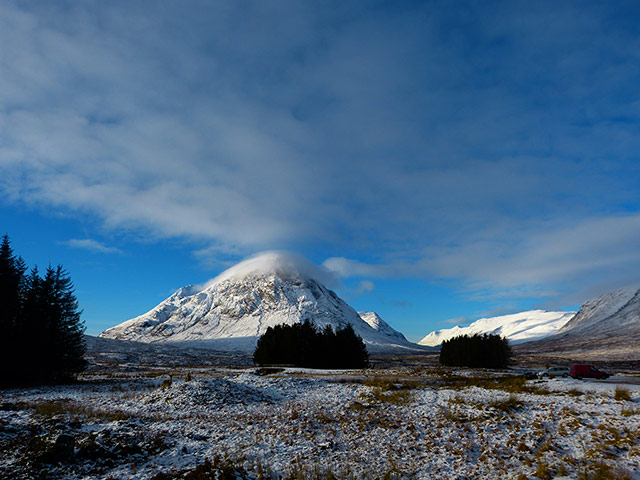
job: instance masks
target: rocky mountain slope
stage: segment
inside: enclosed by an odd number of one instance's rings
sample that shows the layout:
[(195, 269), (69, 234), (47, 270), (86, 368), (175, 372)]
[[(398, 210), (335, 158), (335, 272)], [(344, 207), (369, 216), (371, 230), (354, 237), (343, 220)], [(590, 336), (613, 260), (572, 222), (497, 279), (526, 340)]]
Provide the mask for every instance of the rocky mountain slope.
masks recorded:
[(335, 329), (351, 324), (357, 334), (361, 336), (370, 350), (405, 349), (416, 349), (421, 348), (406, 340), (402, 335), (380, 320), (376, 329), (361, 318), (355, 310), (316, 279), (323, 275), (312, 265), (297, 258), (278, 253), (270, 252), (248, 260), (231, 268), (203, 287), (189, 286), (182, 288), (149, 312), (104, 331), (100, 337), (143, 342), (167, 342), (203, 346), (223, 350), (239, 350), (248, 351), (254, 348), (258, 337), (264, 333), (269, 326), (280, 324), (294, 324), (308, 319), (321, 328), (329, 324)]
[(637, 301), (637, 296), (639, 291), (633, 288), (627, 288), (607, 293), (595, 299), (588, 301), (582, 306), (578, 312), (558, 333), (560, 335), (567, 333), (574, 335), (591, 331), (595, 333), (604, 329), (609, 330), (613, 327), (616, 331), (621, 326), (616, 319), (620, 311), (628, 317), (632, 310), (634, 310), (633, 306)]
[(580, 309), (573, 319), (569, 322), (554, 336), (522, 346), (522, 352), (555, 354), (559, 356), (570, 357), (575, 360), (606, 359), (620, 359), (631, 360), (640, 359), (640, 289), (632, 288), (627, 288), (608, 293), (585, 303)]
[(520, 343), (542, 338), (556, 333), (574, 316), (575, 312), (552, 312), (541, 310), (534, 310), (508, 315), (480, 319), (465, 327), (456, 326), (432, 332), (422, 339), (418, 344), (429, 346), (438, 346), (444, 341), (462, 335), (485, 334), (497, 334), (505, 337), (513, 344)]

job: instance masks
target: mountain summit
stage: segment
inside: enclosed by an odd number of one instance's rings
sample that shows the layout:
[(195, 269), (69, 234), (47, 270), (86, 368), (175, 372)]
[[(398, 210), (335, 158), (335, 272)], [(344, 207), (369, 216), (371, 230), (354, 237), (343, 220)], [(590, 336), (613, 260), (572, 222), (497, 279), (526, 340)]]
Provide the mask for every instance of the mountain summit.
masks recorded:
[(400, 333), (390, 328), (376, 329), (363, 320), (354, 309), (321, 283), (321, 278), (331, 280), (327, 272), (301, 258), (278, 252), (269, 252), (248, 259), (230, 268), (203, 286), (184, 286), (149, 312), (104, 331), (100, 337), (143, 342), (166, 342), (197, 345), (226, 350), (253, 350), (258, 337), (271, 326), (296, 323), (309, 320), (320, 328), (330, 325), (335, 329), (351, 324), (357, 334), (361, 336), (369, 349), (378, 350), (420, 348), (405, 339)]

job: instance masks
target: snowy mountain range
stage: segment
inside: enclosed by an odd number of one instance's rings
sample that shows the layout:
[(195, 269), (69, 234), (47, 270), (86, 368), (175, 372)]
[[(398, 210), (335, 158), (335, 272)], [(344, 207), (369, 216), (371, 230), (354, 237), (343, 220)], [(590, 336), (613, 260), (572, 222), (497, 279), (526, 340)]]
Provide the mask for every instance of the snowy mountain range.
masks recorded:
[(419, 349), (372, 312), (363, 313), (364, 319), (351, 307), (318, 280), (323, 274), (317, 267), (297, 257), (277, 252), (268, 252), (240, 263), (224, 272), (204, 286), (188, 286), (180, 289), (149, 312), (104, 331), (99, 337), (142, 342), (165, 342), (227, 350), (252, 351), (259, 337), (272, 325), (298, 323), (308, 319), (321, 328), (330, 325), (336, 330), (350, 324), (366, 343), (369, 350)]
[(480, 319), (465, 327), (456, 326), (432, 332), (422, 339), (418, 344), (429, 346), (438, 346), (444, 341), (462, 335), (485, 334), (495, 334), (505, 337), (513, 344), (521, 343), (539, 339), (558, 333), (574, 316), (576, 312), (551, 312), (543, 310), (532, 310), (509, 315)]

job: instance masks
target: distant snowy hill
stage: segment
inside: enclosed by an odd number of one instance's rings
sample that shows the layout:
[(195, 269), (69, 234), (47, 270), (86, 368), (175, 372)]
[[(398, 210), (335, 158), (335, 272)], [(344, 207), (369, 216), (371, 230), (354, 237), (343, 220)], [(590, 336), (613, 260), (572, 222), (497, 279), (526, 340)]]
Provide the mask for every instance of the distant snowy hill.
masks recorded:
[(453, 328), (439, 330), (432, 332), (420, 341), (419, 345), (434, 346), (440, 345), (444, 341), (462, 335), (485, 334), (497, 334), (505, 337), (513, 344), (536, 340), (557, 333), (574, 316), (576, 312), (551, 312), (543, 310), (534, 310), (508, 315), (480, 319), (465, 327), (454, 326)]
[(209, 347), (215, 349), (248, 351), (254, 349), (258, 337), (264, 333), (268, 327), (280, 324), (294, 324), (308, 319), (321, 328), (329, 324), (335, 329), (351, 324), (357, 334), (361, 336), (370, 350), (413, 349), (421, 348), (407, 340), (378, 317), (377, 328), (364, 321), (355, 310), (317, 280), (322, 277), (322, 272), (310, 263), (289, 255), (275, 252), (269, 252), (249, 259), (229, 269), (204, 286), (188, 286), (182, 288), (149, 312), (104, 331), (100, 337), (143, 342), (168, 342)]

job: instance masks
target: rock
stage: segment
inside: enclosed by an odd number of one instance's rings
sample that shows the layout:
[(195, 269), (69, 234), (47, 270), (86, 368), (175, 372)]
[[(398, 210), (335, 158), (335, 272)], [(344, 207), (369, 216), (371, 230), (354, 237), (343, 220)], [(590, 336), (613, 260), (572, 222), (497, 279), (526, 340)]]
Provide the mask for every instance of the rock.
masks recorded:
[(66, 434), (62, 434), (57, 437), (51, 453), (51, 460), (58, 462), (69, 462), (73, 460), (75, 448), (75, 440), (73, 436)]
[(79, 447), (77, 455), (78, 459), (95, 461), (109, 459), (116, 457), (114, 454), (102, 446), (97, 444), (94, 440)]

